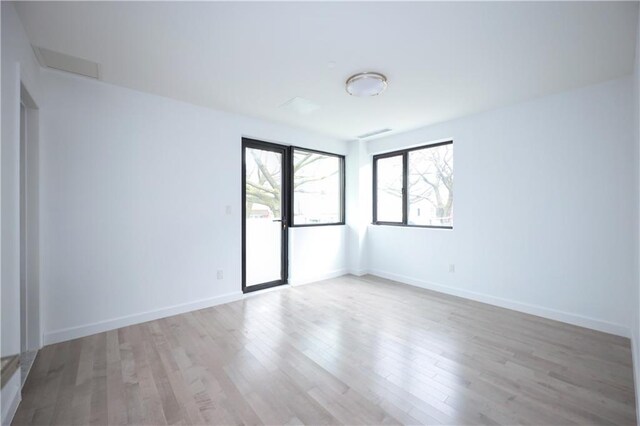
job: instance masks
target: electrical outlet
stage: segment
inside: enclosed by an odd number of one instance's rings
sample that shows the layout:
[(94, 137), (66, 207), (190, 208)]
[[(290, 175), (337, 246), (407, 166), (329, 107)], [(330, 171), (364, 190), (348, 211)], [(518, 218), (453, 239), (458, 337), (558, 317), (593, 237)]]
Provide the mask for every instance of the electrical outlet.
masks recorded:
[(223, 270), (217, 270), (217, 279), (219, 280), (223, 279)]
[(449, 264), (449, 273), (455, 273), (455, 264)]
[(232, 209), (230, 205), (227, 205), (225, 209), (226, 216), (227, 215), (231, 215), (232, 213)]

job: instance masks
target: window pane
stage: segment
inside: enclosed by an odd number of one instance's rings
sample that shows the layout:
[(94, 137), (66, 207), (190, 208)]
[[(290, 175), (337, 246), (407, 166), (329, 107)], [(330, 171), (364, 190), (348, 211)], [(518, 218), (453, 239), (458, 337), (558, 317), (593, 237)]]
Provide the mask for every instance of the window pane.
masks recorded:
[(341, 157), (327, 155), (299, 150), (294, 150), (293, 159), (294, 168), (293, 191), (293, 203), (294, 225), (337, 223), (342, 222), (342, 196)]
[(453, 226), (453, 144), (448, 144), (409, 152), (408, 165), (408, 225)]
[(283, 161), (281, 153), (255, 148), (247, 148), (245, 150), (245, 160), (246, 170), (245, 174), (246, 214), (245, 226), (246, 230), (245, 243), (246, 265), (246, 285), (251, 286), (281, 279), (282, 274), (281, 265), (282, 227), (280, 223), (273, 220), (281, 218), (282, 206), (282, 175)]
[(402, 199), (403, 177), (403, 162), (402, 155), (397, 156), (377, 159), (376, 168), (377, 180), (376, 185), (377, 195), (377, 209), (376, 220), (379, 222), (396, 222), (401, 223), (403, 219)]

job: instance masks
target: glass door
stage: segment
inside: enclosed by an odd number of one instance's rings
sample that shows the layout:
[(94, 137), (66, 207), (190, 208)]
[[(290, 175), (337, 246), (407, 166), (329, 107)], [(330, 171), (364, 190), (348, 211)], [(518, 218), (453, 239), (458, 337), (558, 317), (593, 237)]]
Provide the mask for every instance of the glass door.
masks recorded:
[(289, 147), (243, 138), (243, 174), (242, 178), (243, 214), (243, 292), (249, 292), (287, 283), (287, 235), (288, 187), (287, 166), (289, 159)]

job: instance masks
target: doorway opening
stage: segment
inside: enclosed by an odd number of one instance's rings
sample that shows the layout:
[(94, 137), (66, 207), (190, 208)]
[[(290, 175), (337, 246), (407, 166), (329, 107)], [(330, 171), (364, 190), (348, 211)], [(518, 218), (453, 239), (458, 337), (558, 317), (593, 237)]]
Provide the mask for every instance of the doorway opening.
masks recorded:
[(20, 349), (21, 385), (25, 382), (38, 350), (42, 346), (40, 319), (39, 249), (39, 131), (38, 124), (39, 120), (38, 107), (24, 85), (21, 85), (20, 114), (19, 175), (20, 267)]
[(243, 243), (242, 248), (242, 289), (244, 293), (286, 284), (288, 277), (288, 235), (289, 189), (288, 165), (290, 152), (287, 146), (243, 138), (242, 143), (242, 226)]

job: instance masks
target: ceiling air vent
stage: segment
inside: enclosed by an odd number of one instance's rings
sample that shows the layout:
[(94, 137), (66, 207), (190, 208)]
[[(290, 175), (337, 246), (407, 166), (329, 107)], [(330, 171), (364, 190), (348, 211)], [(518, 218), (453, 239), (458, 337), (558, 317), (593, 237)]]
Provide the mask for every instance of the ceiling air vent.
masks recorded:
[(99, 64), (88, 60), (72, 56), (40, 47), (34, 46), (33, 48), (36, 56), (41, 66), (59, 70), (97, 79), (99, 78)]
[(310, 100), (300, 97), (294, 97), (278, 107), (282, 110), (300, 115), (307, 115), (317, 110), (321, 107)]
[(379, 135), (390, 131), (393, 129), (387, 128), (383, 128), (385, 129), (381, 129), (366, 133), (357, 136), (358, 139), (364, 139)]

